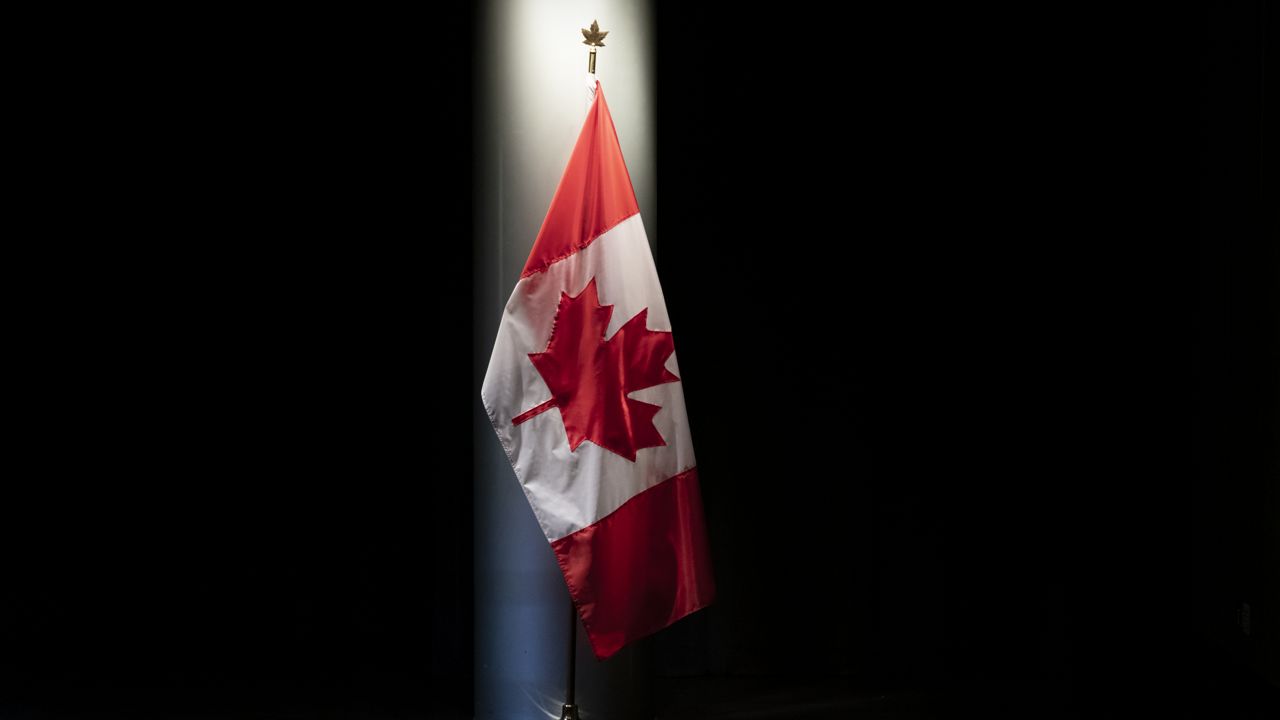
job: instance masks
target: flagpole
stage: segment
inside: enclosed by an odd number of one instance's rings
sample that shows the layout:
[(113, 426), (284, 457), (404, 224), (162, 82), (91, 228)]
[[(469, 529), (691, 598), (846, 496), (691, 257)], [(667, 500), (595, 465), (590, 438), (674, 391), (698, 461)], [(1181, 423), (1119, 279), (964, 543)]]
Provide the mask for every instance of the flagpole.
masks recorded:
[[(569, 604), (570, 613), (568, 645), (567, 649), (568, 659), (565, 700), (559, 720), (580, 720), (575, 698), (578, 613), (571, 597)], [(589, 46), (588, 73), (594, 75), (596, 71), (597, 48), (604, 47), (603, 39), (608, 35), (608, 31), (600, 31), (597, 20), (593, 20), (590, 28), (580, 29), (584, 38), (583, 43)], [(595, 88), (591, 87), (588, 94), (594, 96)]]
[(578, 708), (575, 699), (577, 628), (578, 618), (577, 611), (571, 598), (569, 603), (570, 613), (570, 627), (568, 647), (568, 667), (566, 687), (566, 699), (562, 709), (560, 720), (579, 720)]

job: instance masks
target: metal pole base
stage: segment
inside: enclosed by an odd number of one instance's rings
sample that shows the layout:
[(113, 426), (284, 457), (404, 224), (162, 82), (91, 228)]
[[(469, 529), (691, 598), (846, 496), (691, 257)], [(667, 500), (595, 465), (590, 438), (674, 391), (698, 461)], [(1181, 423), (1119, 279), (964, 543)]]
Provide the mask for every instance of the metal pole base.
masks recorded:
[(562, 709), (562, 713), (559, 720), (579, 720), (578, 706), (574, 704), (565, 704)]

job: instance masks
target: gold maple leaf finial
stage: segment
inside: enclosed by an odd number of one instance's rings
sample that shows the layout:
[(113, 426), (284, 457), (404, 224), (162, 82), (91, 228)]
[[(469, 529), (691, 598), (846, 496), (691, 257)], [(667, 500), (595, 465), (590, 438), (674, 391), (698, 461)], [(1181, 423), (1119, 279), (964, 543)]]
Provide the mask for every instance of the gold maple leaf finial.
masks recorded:
[(593, 20), (590, 29), (583, 28), (581, 31), (584, 37), (583, 45), (584, 44), (594, 47), (604, 47), (603, 39), (607, 36), (608, 31), (600, 31), (597, 21)]

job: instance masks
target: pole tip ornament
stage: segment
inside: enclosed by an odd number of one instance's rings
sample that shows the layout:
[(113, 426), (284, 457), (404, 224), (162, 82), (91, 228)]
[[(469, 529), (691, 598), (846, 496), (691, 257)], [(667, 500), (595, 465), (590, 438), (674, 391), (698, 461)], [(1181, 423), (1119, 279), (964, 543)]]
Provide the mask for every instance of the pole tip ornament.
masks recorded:
[(593, 47), (604, 47), (603, 39), (608, 35), (608, 31), (600, 31), (597, 21), (593, 20), (590, 29), (585, 28), (581, 29), (584, 39), (583, 44)]

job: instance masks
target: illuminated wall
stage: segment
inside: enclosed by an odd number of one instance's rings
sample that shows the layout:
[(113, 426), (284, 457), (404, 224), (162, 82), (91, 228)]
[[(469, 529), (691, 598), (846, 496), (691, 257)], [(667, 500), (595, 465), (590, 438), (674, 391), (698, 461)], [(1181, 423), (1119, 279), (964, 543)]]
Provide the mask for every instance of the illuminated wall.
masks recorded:
[[(656, 250), (659, 233), (656, 203), (652, 30), (651, 10), (648, 2), (489, 0), (476, 30), (476, 176), (474, 437), (475, 469), (475, 717), (483, 720), (558, 717), (563, 698), (570, 600), (557, 564), (483, 412), (478, 392), (504, 303), (514, 287), (580, 129), (587, 107), (587, 50), (579, 30), (597, 19), (608, 35), (597, 59), (597, 75), (608, 100), (651, 242)], [(578, 648), (578, 703), (592, 720), (650, 717), (651, 654), (645, 640), (602, 663), (595, 660), (580, 629)]]

